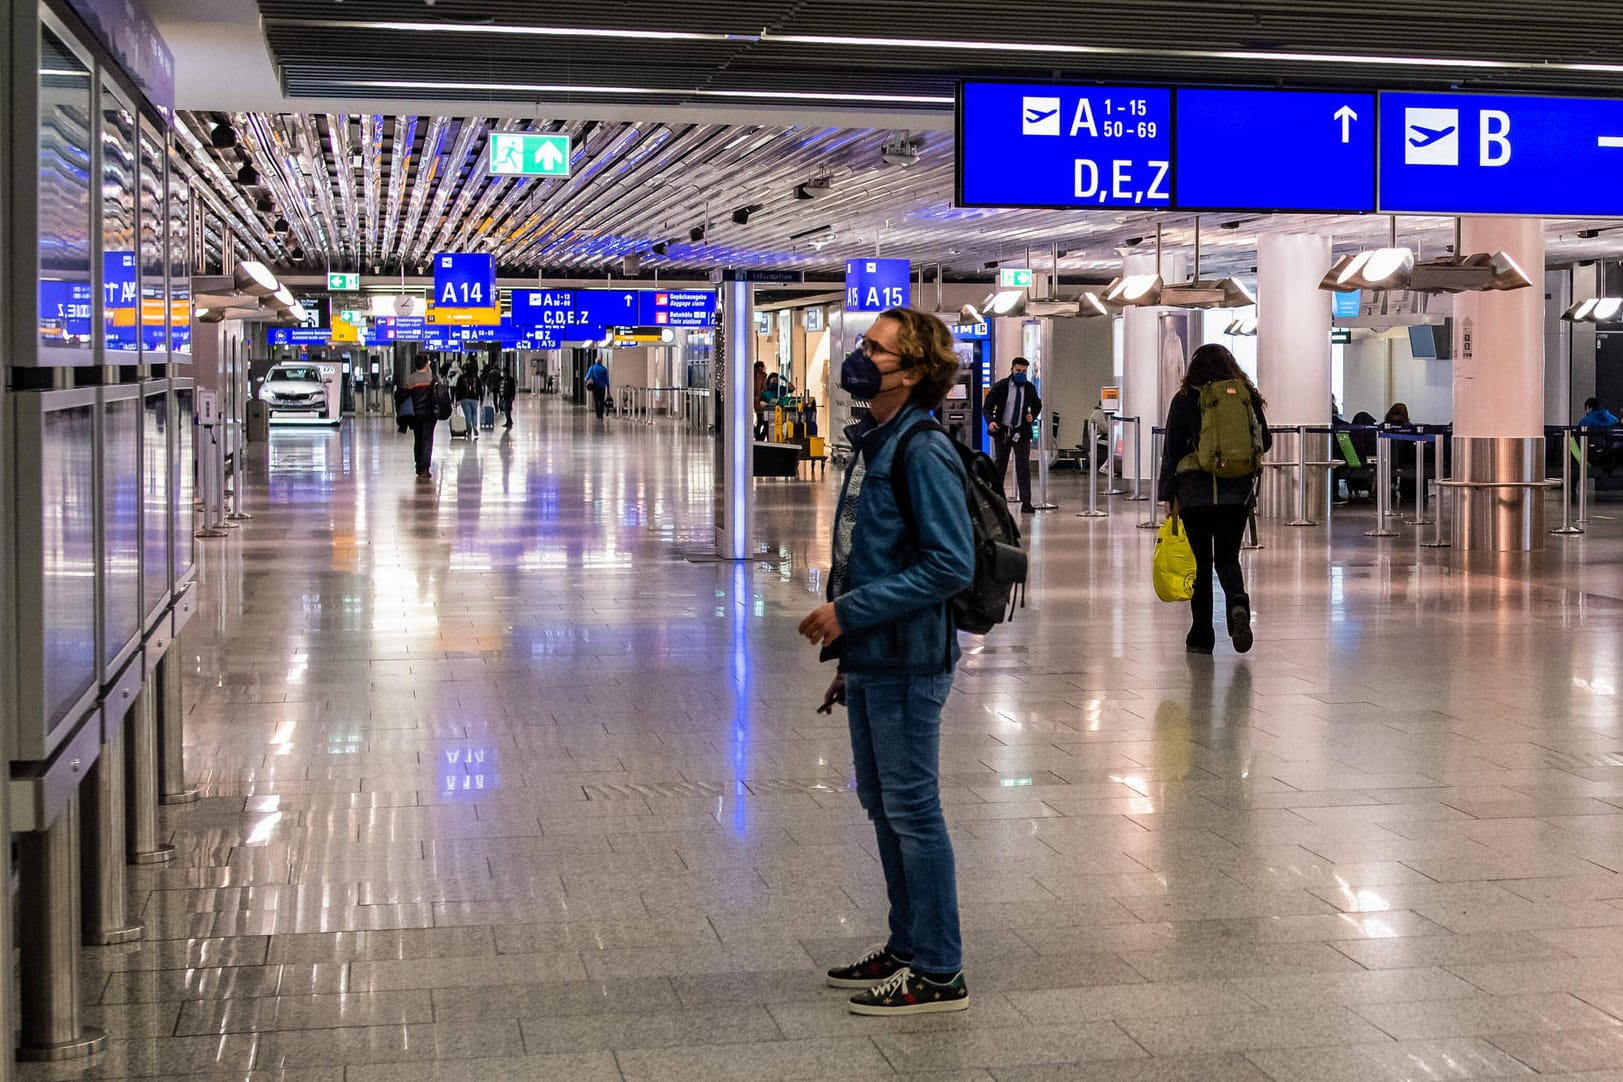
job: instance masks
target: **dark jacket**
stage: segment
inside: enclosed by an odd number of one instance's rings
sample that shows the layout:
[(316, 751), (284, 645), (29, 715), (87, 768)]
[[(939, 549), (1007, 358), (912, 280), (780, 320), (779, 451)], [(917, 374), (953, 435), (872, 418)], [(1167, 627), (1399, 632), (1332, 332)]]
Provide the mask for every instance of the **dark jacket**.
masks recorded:
[[(865, 463), (846, 573), (845, 592), (832, 599), (842, 632), (841, 671), (880, 675), (929, 675), (951, 672), (960, 654), (947, 602), (971, 583), (974, 574), (973, 535), (965, 497), (967, 480), (961, 460), (942, 432), (923, 432), (911, 438), (905, 452), (906, 485), (913, 512), (912, 527), (905, 521), (896, 499), (892, 476), (894, 446), (901, 432), (927, 418), (922, 409), (910, 403), (890, 422), (880, 427), (869, 418), (846, 429), (846, 437)], [(843, 481), (835, 522), (845, 505), (856, 455)]]
[[(1006, 377), (994, 383), (983, 402), (983, 420), (988, 424), (1001, 424), (1008, 397), (1013, 390), (1010, 378)], [(1042, 402), (1034, 382), (1028, 380), (1024, 387), (1025, 399), (1025, 411), (1035, 420), (1042, 412)], [(1030, 425), (1022, 419), (1006, 434), (1000, 433), (998, 438), (1018, 443), (1030, 440)]]
[(453, 390), (454, 397), (459, 401), (479, 398), (480, 394), (478, 381), (476, 377), (464, 370), (456, 379)]
[[(1180, 391), (1172, 400), (1168, 411), (1158, 485), (1158, 499), (1164, 502), (1175, 501), (1180, 508), (1232, 505), (1248, 506), (1255, 502), (1256, 475), (1245, 478), (1216, 478), (1211, 474), (1197, 469), (1180, 473), (1177, 468), (1180, 461), (1198, 449), (1201, 420), (1198, 392)], [(1252, 408), (1261, 432), (1264, 451), (1271, 449), (1272, 439), (1260, 400), (1253, 394)]]

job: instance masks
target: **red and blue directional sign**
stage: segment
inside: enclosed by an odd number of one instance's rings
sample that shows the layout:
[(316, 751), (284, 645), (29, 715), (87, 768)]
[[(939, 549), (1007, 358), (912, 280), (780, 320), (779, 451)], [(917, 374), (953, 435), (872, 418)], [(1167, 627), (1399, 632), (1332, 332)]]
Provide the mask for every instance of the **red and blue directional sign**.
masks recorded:
[(643, 290), (639, 293), (637, 325), (645, 327), (706, 328), (715, 326), (716, 308), (716, 293), (706, 290), (668, 291), (663, 290)]

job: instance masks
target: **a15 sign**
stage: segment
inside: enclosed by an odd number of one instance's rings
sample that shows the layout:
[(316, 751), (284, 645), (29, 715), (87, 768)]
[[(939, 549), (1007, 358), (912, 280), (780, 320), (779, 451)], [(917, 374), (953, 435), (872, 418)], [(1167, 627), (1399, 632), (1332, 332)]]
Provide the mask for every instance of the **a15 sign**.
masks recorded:
[(847, 261), (845, 310), (879, 312), (896, 307), (905, 307), (909, 300), (911, 273), (910, 261), (904, 259), (856, 259)]

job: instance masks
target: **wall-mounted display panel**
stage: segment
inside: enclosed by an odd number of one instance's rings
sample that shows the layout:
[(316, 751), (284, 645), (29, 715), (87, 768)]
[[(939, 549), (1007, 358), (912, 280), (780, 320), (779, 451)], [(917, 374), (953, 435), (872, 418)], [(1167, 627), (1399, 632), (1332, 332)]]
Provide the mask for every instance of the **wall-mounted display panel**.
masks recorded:
[(98, 558), (97, 543), (97, 389), (86, 388), (63, 391), (10, 393), (17, 508), (13, 559), (17, 588), (17, 676), (18, 730), (13, 749), (18, 760), (45, 760), (90, 708), (99, 689), (97, 635)]
[(168, 177), (169, 191), (167, 206), (168, 267), (171, 363), (191, 364), (191, 283), (193, 210), (190, 185), (178, 170), (172, 170)]
[(166, 213), (166, 150), (163, 135), (143, 117), (139, 128), (140, 226), (138, 256), (142, 364), (168, 364), (168, 321)]
[(104, 83), (102, 94), (101, 129), (102, 165), (102, 294), (104, 359), (107, 364), (132, 365), (139, 362), (139, 294), (136, 255), (138, 234), (139, 183), (136, 144), (136, 124), (132, 109), (114, 89)]
[(39, 284), (38, 357), (16, 357), (12, 361), (45, 366), (94, 364), (94, 343), (88, 327), (92, 281), (92, 145), (98, 126), (93, 119), (93, 75), (87, 53), (49, 16), (39, 23), (38, 76), (37, 182), (34, 211), (37, 228), (37, 268)]
[(100, 544), (102, 683), (111, 681), (140, 640), (143, 632), (141, 601), (141, 527), (142, 511), (141, 472), (142, 404), (138, 385), (117, 385), (100, 388), (100, 428), (98, 448), (102, 521)]
[(142, 604), (145, 626), (150, 629), (171, 600), (171, 503), (172, 405), (168, 380), (153, 380), (140, 385), (142, 397), (141, 476), (142, 508)]

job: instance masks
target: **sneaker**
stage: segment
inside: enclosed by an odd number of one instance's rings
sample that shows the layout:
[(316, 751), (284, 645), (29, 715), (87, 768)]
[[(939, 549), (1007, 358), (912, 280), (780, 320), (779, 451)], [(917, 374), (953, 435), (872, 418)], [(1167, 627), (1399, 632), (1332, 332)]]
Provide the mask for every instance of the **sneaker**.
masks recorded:
[(1241, 654), (1247, 653), (1253, 646), (1253, 635), (1250, 625), (1250, 614), (1247, 604), (1237, 604), (1230, 611), (1231, 637), (1236, 651)]
[(915, 974), (910, 968), (904, 967), (882, 984), (852, 996), (848, 1002), (848, 1011), (860, 1015), (881, 1016), (965, 1010), (969, 1007), (969, 993), (962, 973), (955, 974), (948, 982), (939, 984)]
[(874, 947), (858, 961), (846, 966), (829, 969), (826, 974), (826, 980), (829, 987), (867, 989), (885, 981), (896, 973), (907, 968), (908, 962), (892, 954), (887, 946), (880, 945)]

